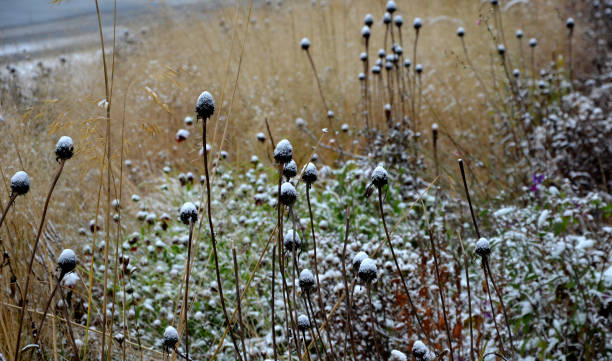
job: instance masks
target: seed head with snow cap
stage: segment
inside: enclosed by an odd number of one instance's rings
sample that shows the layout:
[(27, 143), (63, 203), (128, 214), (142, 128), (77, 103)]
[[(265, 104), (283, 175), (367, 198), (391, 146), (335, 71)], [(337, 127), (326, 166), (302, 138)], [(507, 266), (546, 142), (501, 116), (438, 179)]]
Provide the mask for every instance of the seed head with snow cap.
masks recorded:
[(317, 181), (318, 176), (318, 172), (316, 166), (312, 163), (309, 162), (302, 174), (301, 179), (309, 185)]
[(421, 18), (417, 17), (418, 18), (415, 18), (413, 22), (413, 26), (417, 31), (421, 28), (423, 24)]
[(413, 344), (412, 351), (413, 355), (417, 361), (429, 361), (430, 357), (429, 358), (430, 353), (429, 349), (427, 347), (422, 341), (418, 340)]
[(393, 13), (397, 10), (397, 6), (395, 2), (396, 1), (391, 0), (387, 2), (386, 7), (386, 11), (387, 11), (392, 14)]
[(274, 151), (274, 159), (279, 163), (284, 164), (290, 162), (292, 159), (293, 151), (291, 143), (287, 139), (283, 139), (278, 142)]
[(304, 332), (308, 330), (311, 326), (309, 320), (307, 316), (303, 314), (302, 314), (298, 316), (297, 322), (298, 330), (302, 332)]
[(215, 110), (215, 104), (213, 96), (207, 91), (203, 91), (200, 95), (197, 100), (196, 105), (196, 111), (198, 118), (205, 121), (210, 118), (213, 114)]
[(291, 252), (295, 249), (296, 251), (300, 249), (301, 245), (301, 240), (298, 233), (296, 231), (295, 236), (295, 241), (294, 238), (294, 233), (293, 231), (289, 231), (284, 235), (283, 240), (284, 246), (287, 251)]
[(368, 13), (368, 14), (365, 15), (364, 20), (364, 24), (370, 27), (373, 25), (374, 21), (374, 19), (372, 15)]
[(385, 12), (383, 16), (383, 23), (388, 25), (392, 21), (392, 17), (390, 13), (389, 12)]
[(294, 160), (291, 160), (291, 161), (285, 164), (283, 170), (283, 175), (288, 179), (295, 177), (297, 174), (297, 166)]
[(196, 206), (191, 202), (185, 202), (181, 207), (179, 213), (179, 217), (182, 222), (186, 225), (188, 225), (191, 223), (195, 223), (197, 220), (198, 216), (198, 212)]
[(459, 27), (457, 30), (457, 36), (462, 37), (465, 35), (465, 31), (463, 27)]
[(490, 245), (489, 241), (485, 238), (480, 238), (477, 242), (475, 252), (482, 257), (485, 258), (489, 256), (491, 252)]
[(302, 290), (303, 292), (308, 293), (312, 291), (314, 289), (315, 285), (315, 278), (313, 274), (310, 270), (306, 269), (302, 270), (299, 276), (299, 286)]
[(381, 188), (388, 183), (388, 174), (386, 170), (381, 166), (377, 166), (372, 173), (371, 178), (372, 184), (378, 188), (380, 189)]
[(567, 19), (566, 23), (566, 27), (571, 30), (574, 28), (575, 24), (574, 19), (571, 17)]
[(13, 194), (18, 195), (24, 195), (29, 191), (30, 187), (30, 180), (28, 174), (24, 171), (17, 171), (11, 179), (11, 183), (10, 187)]
[(358, 272), (361, 262), (365, 259), (369, 258), (366, 252), (360, 251), (354, 256), (352, 261), (352, 265), (354, 272)]
[(403, 24), (403, 17), (400, 15), (396, 15), (394, 18), (394, 23), (399, 29)]
[(163, 342), (164, 346), (168, 349), (174, 349), (179, 339), (177, 330), (173, 327), (169, 326), (165, 329), (163, 337)]
[(62, 276), (73, 271), (76, 267), (77, 261), (76, 255), (74, 251), (70, 249), (64, 249), (61, 253), (58, 259), (58, 266), (60, 269)]
[(388, 361), (406, 361), (408, 360), (406, 355), (402, 352), (397, 350), (392, 350)]
[(376, 264), (374, 260), (370, 258), (366, 258), (361, 261), (358, 272), (358, 275), (362, 282), (367, 284), (375, 280), (377, 276), (377, 269)]
[(303, 50), (308, 50), (310, 46), (310, 42), (308, 38), (306, 38), (306, 37), (302, 39), (300, 45)]
[(56, 145), (55, 152), (57, 160), (67, 160), (73, 157), (74, 151), (74, 144), (72, 138), (65, 136), (61, 136)]
[(281, 187), (280, 197), (280, 201), (283, 205), (288, 206), (292, 206), (295, 202), (297, 198), (297, 193), (295, 187), (289, 182), (284, 182)]
[(369, 38), (371, 34), (370, 27), (369, 27), (366, 25), (364, 25), (361, 31), (361, 34), (363, 38), (368, 39), (370, 39)]
[(516, 30), (515, 34), (516, 38), (521, 39), (523, 36), (523, 31), (521, 29), (517, 29), (519, 30)]

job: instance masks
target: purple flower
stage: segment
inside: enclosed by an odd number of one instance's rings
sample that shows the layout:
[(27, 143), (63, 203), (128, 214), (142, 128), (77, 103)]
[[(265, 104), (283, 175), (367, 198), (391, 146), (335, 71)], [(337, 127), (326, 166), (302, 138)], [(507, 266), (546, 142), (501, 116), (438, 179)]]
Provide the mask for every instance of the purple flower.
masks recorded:
[(531, 191), (537, 196), (537, 195), (539, 191), (538, 186), (539, 186), (543, 183), (544, 179), (544, 175), (543, 174), (539, 175), (536, 173), (534, 173), (532, 180), (532, 184), (530, 188)]

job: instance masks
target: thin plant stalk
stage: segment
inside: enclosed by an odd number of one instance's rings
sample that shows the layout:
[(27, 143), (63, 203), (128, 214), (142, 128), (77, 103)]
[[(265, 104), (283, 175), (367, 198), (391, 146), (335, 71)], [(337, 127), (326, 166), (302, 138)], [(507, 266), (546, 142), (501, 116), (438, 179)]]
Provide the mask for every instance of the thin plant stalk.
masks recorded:
[(414, 124), (415, 122), (413, 131), (416, 133), (418, 128), (417, 129), (416, 114), (415, 101), (416, 93), (415, 95), (416, 83), (416, 65), (418, 64), (417, 59), (417, 48), (419, 36), (419, 29), (416, 29), (416, 33), (415, 38), (413, 49), (413, 64), (414, 64), (413, 68), (414, 73), (412, 79), (412, 93), (411, 95), (413, 116)]
[(244, 334), (244, 327), (242, 317), (241, 304), (240, 279), (238, 273), (238, 266), (235, 247), (233, 245), (232, 249), (232, 253), (234, 266), (234, 272), (236, 287), (236, 295), (238, 314), (239, 329), (239, 333), (242, 345), (242, 350), (244, 357), (244, 361), (248, 361), (248, 357), (246, 349)]
[(272, 249), (272, 273), (271, 296), (271, 303), (272, 325), (272, 336), (273, 346), (274, 360), (277, 361), (278, 359), (277, 354), (276, 341), (275, 318), (275, 300), (274, 296), (275, 284), (275, 261), (276, 246), (274, 245)]
[[(352, 322), (351, 311), (352, 311), (351, 298), (349, 291), (349, 287), (347, 278), (346, 265), (346, 252), (348, 240), (348, 236), (350, 228), (350, 215), (351, 209), (349, 206), (347, 210), (345, 236), (343, 248), (342, 259), (342, 269), (344, 286), (346, 294), (346, 312), (348, 333), (350, 337), (350, 341), (353, 361), (357, 361), (355, 358), (357, 354), (356, 351), (354, 338), (352, 326)], [(345, 357), (346, 355), (346, 349), (345, 351)]]
[[(296, 248), (294, 243), (294, 245), (292, 248), (292, 288), (293, 306), (294, 304), (293, 311), (293, 316), (296, 321), (298, 317), (297, 312), (297, 307), (296, 294), (297, 288), (295, 287), (296, 271), (298, 267), (297, 264)], [(296, 226), (295, 217), (293, 213), (293, 210), (291, 206), (289, 206), (289, 214), (292, 219), (293, 231), (292, 229), (293, 235), (293, 240), (295, 240), (297, 236), (296, 233)], [(296, 345), (296, 349), (298, 354), (298, 358), (302, 360), (299, 342), (299, 333), (295, 332), (294, 333), (293, 337), (297, 340)]]
[(476, 361), (474, 349), (473, 325), (472, 318), (472, 309), (471, 290), (469, 278), (468, 262), (468, 258), (464, 248), (463, 241), (459, 235), (460, 244), (464, 259), (465, 272), (467, 285), (468, 297), (468, 311), (469, 315), (470, 337), (470, 353), (472, 361)]
[[(207, 197), (207, 213), (211, 235), (215, 265), (215, 269), (218, 288), (219, 290), (220, 300), (226, 324), (231, 327), (228, 316), (223, 293), (223, 288), (220, 274), (217, 249), (216, 244), (216, 239), (212, 219), (210, 188), (210, 180), (208, 166), (206, 147), (206, 134), (207, 124), (206, 119), (203, 119), (203, 131), (204, 163), (206, 181)], [(241, 360), (240, 352), (235, 338), (230, 329), (230, 334), (235, 351), (239, 359)], [(185, 312), (187, 312), (187, 308), (185, 305)]]
[(194, 223), (191, 219), (189, 226), (188, 252), (187, 259), (186, 270), (185, 285), (185, 289), (183, 305), (184, 313), (185, 335), (185, 355), (186, 359), (189, 359), (189, 329), (188, 320), (189, 322), (188, 313), (189, 288), (191, 261), (191, 254)]
[(466, 179), (465, 175), (464, 164), (463, 160), (459, 159), (458, 161), (464, 186), (465, 191), (469, 206), (470, 212), (475, 230), (476, 234), (478, 238), (481, 238), (477, 222), (474, 213), (470, 196)]
[(21, 336), (24, 318), (27, 309), (28, 301), (28, 295), (30, 280), (30, 275), (32, 271), (35, 256), (43, 229), (45, 224), (46, 216), (51, 197), (54, 189), (64, 168), (65, 160), (59, 160), (59, 168), (53, 180), (45, 202), (41, 219), (28, 267), (27, 271), (21, 310), (20, 314), (15, 352), (15, 361), (19, 360)]
[(381, 361), (382, 359), (380, 348), (376, 335), (376, 320), (374, 314), (374, 310), (371, 295), (371, 287), (369, 283), (366, 286), (369, 304), (370, 318), (370, 326), (371, 336), (373, 339), (378, 360)]
[(64, 305), (62, 308), (66, 322), (66, 327), (68, 331), (70, 343), (73, 350), (75, 359), (78, 361), (80, 361), (79, 352), (78, 348), (76, 345), (73, 331), (68, 311), (68, 304), (66, 300), (65, 296), (61, 287), (59, 287), (60, 292)]
[[(312, 68), (317, 84), (320, 96), (322, 101), (325, 108), (326, 113), (330, 110), (327, 104), (322, 88), (316, 68), (316, 67), (310, 53), (309, 49), (305, 49), (306, 53)], [(332, 126), (332, 122), (331, 118), (328, 117), (329, 121), (330, 129), (331, 131)]]
[(501, 293), (498, 288), (496, 284), (493, 276), (490, 270), (490, 265), (489, 260), (487, 257), (485, 260), (485, 266), (494, 289), (499, 299), (506, 324), (509, 334), (510, 342), (511, 344), (511, 348), (514, 350), (513, 338), (511, 329), (508, 317), (506, 310)]
[(572, 27), (569, 31), (568, 36), (568, 49), (569, 67), (569, 71), (570, 85), (573, 85), (573, 64), (572, 43), (573, 33), (573, 29)]
[(394, 250), (387, 227), (383, 209), (382, 192), (382, 188), (378, 188), (379, 208), (385, 232), (388, 245), (390, 250), (398, 273), (400, 277), (403, 288), (409, 302), (411, 308), (411, 312), (415, 317), (419, 326), (420, 331), (423, 335), (427, 335), (426, 334), (422, 325), (422, 322), (417, 312), (409, 292), (406, 281), (400, 267), (396, 256)]
[(0, 219), (0, 229), (7, 215), (9, 210), (13, 204), (17, 196), (17, 194), (16, 193), (12, 193), (10, 196), (9, 201), (4, 210)]
[[(311, 317), (311, 321), (309, 321), (315, 323), (314, 324), (317, 335), (321, 343), (321, 346), (323, 350), (327, 360), (330, 360), (330, 357), (325, 346), (325, 344), (323, 339), (320, 333), (318, 325), (310, 297), (310, 293), (308, 293), (304, 295), (304, 302), (306, 303), (306, 307)], [(330, 342), (331, 344), (331, 339)]]
[(365, 70), (364, 68), (365, 80), (364, 78), (365, 84), (365, 119), (366, 131), (369, 131), (369, 114), (371, 106), (370, 107), (369, 84), (369, 38), (365, 38), (365, 47), (366, 59), (364, 64)]
[(484, 259), (483, 261), (483, 269), (485, 277), (486, 289), (490, 307), (491, 311), (491, 315), (493, 319), (496, 331), (496, 333), (500, 343), (500, 348), (503, 354), (505, 354), (504, 347), (503, 339), (501, 336), (497, 322), (493, 303), (489, 287), (488, 278), (488, 273), (484, 264)]
[[(309, 194), (310, 192), (311, 184), (307, 184), (306, 187), (307, 202), (309, 211), (309, 215), (311, 228), (313, 242), (314, 260), (314, 266), (316, 283), (318, 300), (320, 310), (323, 315), (325, 314), (325, 309), (324, 307), (319, 278), (318, 266), (317, 255), (317, 248), (315, 231), (311, 203)], [(330, 347), (332, 354), (335, 354), (332, 344), (330, 334), (329, 327), (330, 326), (326, 325), (325, 329), (328, 339), (330, 343)], [(295, 233), (294, 238), (295, 240)]]

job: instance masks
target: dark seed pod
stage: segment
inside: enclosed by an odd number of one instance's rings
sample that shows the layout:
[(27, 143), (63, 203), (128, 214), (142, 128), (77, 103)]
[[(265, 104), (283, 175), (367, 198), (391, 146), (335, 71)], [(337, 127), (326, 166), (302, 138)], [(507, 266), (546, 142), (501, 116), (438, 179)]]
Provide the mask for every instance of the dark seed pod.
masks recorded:
[(521, 29), (517, 29), (519, 30), (516, 30), (515, 34), (516, 38), (521, 39), (523, 36), (523, 31)]
[(377, 188), (381, 188), (388, 183), (388, 174), (386, 170), (381, 166), (377, 166), (372, 173), (371, 180), (373, 185), (374, 184)]
[(399, 29), (403, 24), (403, 17), (400, 15), (396, 15), (394, 18), (394, 23)]
[(309, 320), (307, 316), (303, 314), (302, 314), (298, 316), (297, 324), (298, 328), (299, 331), (304, 332), (310, 329), (311, 326)]
[(318, 176), (318, 172), (315, 165), (312, 163), (308, 163), (308, 164), (303, 172), (301, 177), (303, 181), (307, 183), (309, 185), (317, 181)]
[(287, 139), (283, 139), (279, 141), (274, 151), (274, 159), (279, 163), (284, 164), (290, 162), (292, 159), (293, 151), (291, 143)]
[(353, 257), (352, 264), (353, 270), (356, 274), (359, 270), (360, 265), (363, 260), (368, 258), (368, 256), (365, 252), (361, 251), (360, 251)]
[(74, 145), (73, 141), (70, 137), (66, 136), (62, 136), (58, 141), (56, 145), (55, 153), (58, 160), (67, 160), (73, 157), (74, 151)]
[(533, 48), (537, 46), (537, 39), (535, 38), (531, 38), (529, 41), (529, 46)]
[(298, 233), (296, 231), (295, 236), (295, 241), (294, 238), (294, 233), (293, 231), (289, 231), (284, 235), (283, 240), (284, 248), (289, 252), (293, 252), (293, 250), (297, 251), (300, 249), (301, 245), (301, 240)]
[(413, 27), (417, 30), (419, 30), (422, 26), (422, 22), (421, 18), (418, 17), (414, 19), (413, 23)]
[(190, 223), (194, 223), (197, 221), (198, 217), (198, 212), (196, 206), (191, 202), (185, 202), (180, 209), (179, 213), (179, 217), (182, 222), (186, 225), (189, 225)]
[(11, 185), (10, 185), (12, 193), (18, 195), (24, 195), (29, 191), (30, 187), (30, 182), (29, 177), (27, 173), (23, 171), (17, 171), (11, 179)]
[(302, 49), (304, 50), (308, 50), (310, 46), (310, 42), (308, 38), (303, 38), (300, 44)]
[(294, 186), (289, 182), (284, 182), (281, 187), (280, 200), (281, 203), (286, 206), (292, 206), (295, 202), (297, 198), (297, 193)]
[(428, 360), (429, 352), (430, 354), (429, 350), (425, 344), (419, 340), (413, 344), (412, 351), (413, 355), (417, 361), (424, 361)]
[(574, 19), (570, 17), (570, 18), (567, 19), (566, 23), (566, 27), (571, 30), (573, 29), (575, 25), (574, 20)]
[(366, 14), (366, 16), (364, 18), (364, 24), (370, 27), (373, 25), (374, 21), (374, 19), (372, 15), (370, 14)]
[(199, 119), (205, 120), (209, 119), (213, 114), (215, 110), (215, 104), (213, 96), (207, 91), (203, 91), (198, 98), (196, 104), (196, 112)]
[(391, 0), (387, 2), (386, 7), (386, 11), (392, 14), (397, 10), (397, 6), (395, 2), (392, 0)]
[(388, 25), (389, 24), (391, 23), (392, 19), (392, 17), (390, 13), (389, 12), (385, 12), (383, 16), (383, 23)]
[(504, 55), (506, 50), (504, 45), (500, 44), (497, 47), (498, 54), (502, 56)]
[(465, 35), (465, 31), (463, 27), (459, 27), (457, 30), (457, 36), (462, 37)]
[(265, 143), (266, 138), (265, 134), (262, 132), (258, 132), (256, 136), (258, 141), (263, 143), (264, 141)]
[(363, 38), (368, 39), (370, 39), (369, 38), (371, 34), (370, 27), (366, 26), (365, 25), (362, 29), (361, 34)]
[(164, 346), (168, 349), (174, 349), (176, 345), (178, 342), (179, 338), (177, 330), (173, 327), (172, 326), (168, 326), (165, 330), (163, 337), (163, 342)]
[(295, 177), (297, 174), (297, 166), (294, 160), (291, 160), (291, 161), (285, 164), (283, 170), (283, 175), (288, 179)]
[(74, 251), (70, 249), (64, 249), (61, 253), (58, 259), (58, 266), (60, 269), (62, 275), (72, 272), (75, 268), (77, 263), (77, 259)]
[(491, 251), (489, 241), (485, 238), (480, 238), (477, 242), (475, 252), (480, 256), (484, 258), (488, 257), (490, 255)]
[(375, 280), (377, 276), (377, 268), (374, 260), (369, 258), (365, 258), (365, 259), (361, 261), (358, 272), (358, 276), (362, 282), (366, 283), (366, 284), (371, 282)]
[(305, 270), (302, 270), (299, 276), (299, 286), (303, 292), (308, 293), (309, 293), (314, 289), (315, 285), (315, 278), (311, 271), (307, 269), (303, 269)]

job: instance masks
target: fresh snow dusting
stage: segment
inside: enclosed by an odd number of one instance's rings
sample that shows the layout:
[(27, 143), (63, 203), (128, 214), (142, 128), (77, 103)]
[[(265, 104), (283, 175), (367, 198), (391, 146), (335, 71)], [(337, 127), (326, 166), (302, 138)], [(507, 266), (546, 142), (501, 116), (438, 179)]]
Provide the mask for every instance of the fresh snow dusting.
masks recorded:
[(171, 326), (167, 326), (164, 332), (163, 336), (163, 340), (164, 344), (168, 347), (172, 347), (177, 343), (179, 338), (177, 330), (173, 327)]
[[(286, 249), (289, 251), (293, 251), (295, 245), (296, 252), (300, 247), (301, 245), (301, 240), (298, 233), (296, 231), (295, 233), (291, 230), (287, 232), (286, 232), (283, 238), (285, 250)], [(295, 243), (294, 240), (294, 233), (295, 235)]]
[(281, 189), (280, 198), (282, 204), (289, 206), (293, 205), (293, 203), (295, 203), (297, 196), (297, 192), (294, 186), (289, 182), (285, 182), (281, 185)]
[(274, 157), (277, 162), (283, 163), (287, 163), (292, 160), (293, 154), (293, 149), (291, 143), (286, 139), (281, 139), (276, 146), (274, 152)]
[(299, 277), (299, 285), (304, 291), (308, 292), (314, 287), (315, 283), (315, 278), (313, 274), (310, 270), (306, 269), (304, 269), (300, 272)]
[(427, 347), (422, 341), (418, 340), (416, 341), (415, 341), (412, 348), (412, 352), (415, 357), (418, 360), (422, 360), (429, 353), (429, 349)]
[(58, 158), (63, 159), (67, 159), (72, 157), (74, 149), (74, 144), (72, 139), (68, 136), (61, 136), (56, 145), (55, 152)]
[(358, 274), (360, 279), (365, 282), (368, 283), (376, 279), (377, 275), (377, 268), (376, 264), (374, 260), (370, 258), (366, 258), (361, 261), (359, 268)]
[(403, 352), (396, 350), (392, 350), (388, 361), (407, 361), (407, 357)]
[(612, 266), (610, 266), (603, 272), (602, 277), (602, 279), (605, 286), (605, 287), (609, 288), (612, 287)]
[(311, 44), (309, 39), (305, 37), (301, 40), (300, 44), (302, 48), (302, 49), (307, 50), (310, 46)]
[(58, 259), (58, 265), (61, 269), (63, 273), (67, 273), (72, 271), (76, 266), (77, 260), (76, 255), (74, 251), (70, 249), (64, 249), (61, 253)]
[(200, 95), (197, 100), (196, 105), (196, 112), (201, 119), (206, 120), (214, 113), (215, 109), (215, 104), (213, 96), (207, 91), (203, 91)]
[(386, 170), (381, 166), (377, 166), (372, 173), (371, 178), (372, 182), (376, 187), (380, 188), (388, 183), (388, 174)]
[(298, 171), (297, 166), (294, 160), (291, 160), (291, 161), (285, 164), (283, 170), (283, 175), (288, 178), (292, 178), (296, 176)]
[(182, 222), (187, 225), (191, 223), (191, 222), (195, 223), (197, 221), (198, 213), (196, 206), (191, 202), (185, 202), (181, 207), (179, 213), (179, 217)]
[(30, 187), (30, 181), (29, 177), (27, 173), (23, 171), (17, 171), (11, 179), (11, 189), (14, 193), (19, 194), (23, 194), (27, 193)]
[(184, 129), (179, 129), (176, 134), (176, 140), (179, 142), (181, 142), (189, 138), (190, 134), (190, 133), (188, 130)]
[(69, 288), (74, 288), (77, 284), (80, 279), (80, 278), (76, 272), (71, 272), (67, 274), (66, 274), (62, 280), (61, 282), (62, 286)]
[(309, 329), (310, 328), (310, 324), (309, 320), (307, 316), (303, 314), (302, 314), (298, 316), (297, 323), (298, 329), (301, 331), (305, 331)]
[(317, 180), (318, 176), (318, 172), (316, 166), (311, 162), (309, 162), (303, 172), (301, 177), (307, 184), (311, 184), (315, 182)]
[(369, 258), (368, 257), (367, 253), (360, 251), (353, 257), (352, 264), (353, 269), (356, 273), (358, 271), (362, 261), (365, 259)]
[(481, 238), (477, 241), (475, 251), (478, 255), (482, 256), (486, 256), (491, 253), (490, 252), (490, 246), (489, 242), (485, 237)]

